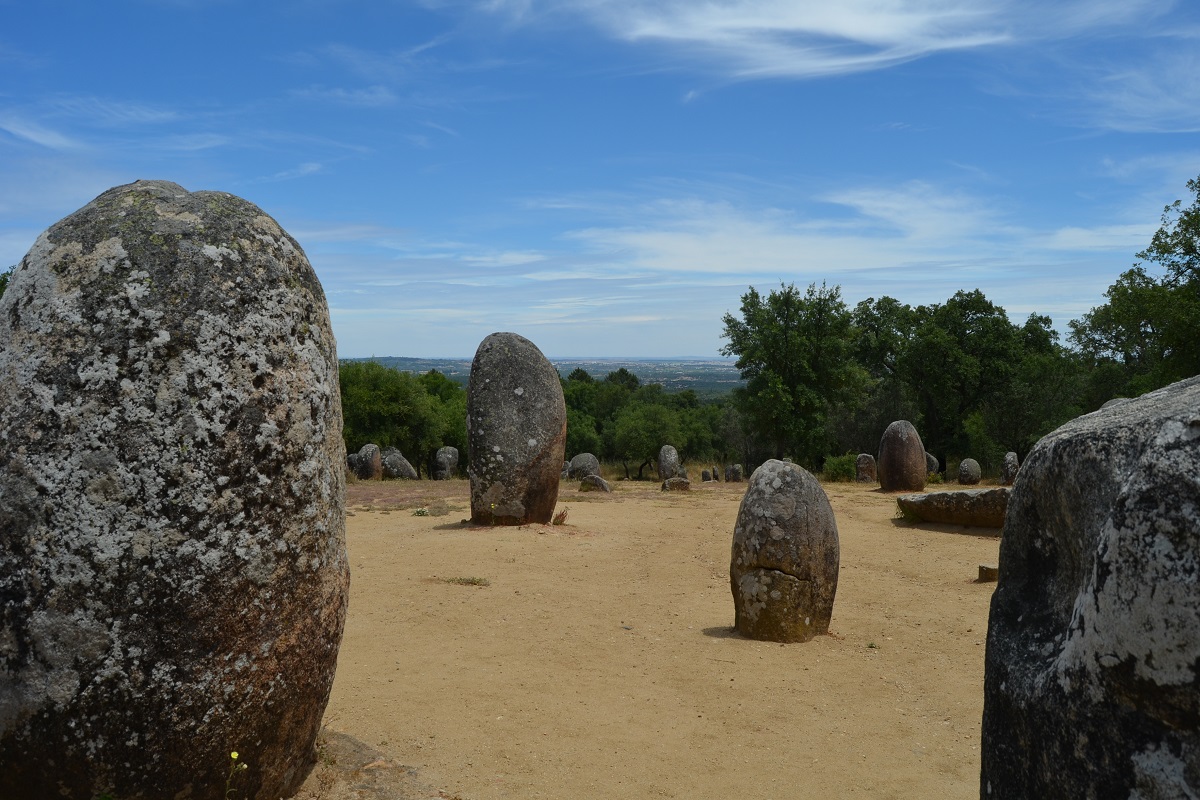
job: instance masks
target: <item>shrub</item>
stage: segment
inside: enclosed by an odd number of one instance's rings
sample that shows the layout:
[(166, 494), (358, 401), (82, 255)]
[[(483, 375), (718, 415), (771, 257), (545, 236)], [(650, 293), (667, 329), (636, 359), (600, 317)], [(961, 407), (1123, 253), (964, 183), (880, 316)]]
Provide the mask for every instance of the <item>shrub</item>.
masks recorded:
[(844, 456), (827, 456), (822, 469), (821, 478), (826, 481), (851, 482), (855, 480), (857, 455), (848, 451)]

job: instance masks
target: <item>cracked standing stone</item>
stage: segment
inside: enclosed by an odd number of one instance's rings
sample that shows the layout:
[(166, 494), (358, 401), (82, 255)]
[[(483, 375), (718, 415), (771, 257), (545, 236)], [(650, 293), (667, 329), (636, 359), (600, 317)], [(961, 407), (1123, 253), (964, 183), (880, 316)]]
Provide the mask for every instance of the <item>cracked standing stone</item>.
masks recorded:
[(346, 611), (348, 584), (343, 505), (345, 470), (336, 352), (323, 291), (299, 245), (258, 207), (226, 193), (188, 192), (172, 182), (142, 181), (110, 190), (42, 234), (14, 272), (0, 305), (0, 744), (0, 798), (222, 798), (232, 749), (251, 767), (239, 776), (238, 796), (276, 799), (294, 794), (315, 762), (314, 743), (331, 687)]
[(755, 639), (783, 642), (804, 642), (828, 631), (837, 586), (840, 554), (837, 526), (829, 500), (815, 478), (800, 466), (770, 459), (753, 472), (737, 518), (731, 555), (730, 578), (735, 607), (735, 629), (743, 635)]

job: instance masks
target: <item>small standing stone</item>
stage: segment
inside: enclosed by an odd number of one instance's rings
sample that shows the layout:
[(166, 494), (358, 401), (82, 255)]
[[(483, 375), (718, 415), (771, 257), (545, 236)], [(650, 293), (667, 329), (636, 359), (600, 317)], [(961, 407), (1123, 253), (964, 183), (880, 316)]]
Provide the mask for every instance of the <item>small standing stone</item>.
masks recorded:
[(1019, 461), (1017, 453), (1011, 451), (1005, 454), (1002, 466), (1002, 472), (1001, 476), (1003, 485), (1011, 486), (1014, 482), (1019, 469)]
[(442, 446), (437, 452), (435, 456), (434, 480), (448, 480), (454, 477), (458, 469), (460, 455), (458, 449), (452, 446)]
[(966, 458), (959, 463), (958, 472), (958, 483), (962, 485), (977, 485), (981, 480), (981, 468), (979, 462), (972, 458)]
[(473, 360), (467, 395), (468, 460), (471, 489), (472, 523), (483, 525), (521, 525), (531, 523), (550, 524), (556, 504), (566, 439), (566, 410), (559, 375), (535, 344), (516, 333), (493, 333), (481, 343)]
[(752, 474), (736, 520), (731, 556), (730, 579), (735, 607), (735, 629), (748, 638), (781, 642), (804, 642), (828, 631), (837, 586), (840, 556), (837, 526), (828, 498), (815, 478), (801, 467), (770, 459)]
[(701, 474), (702, 482), (710, 482), (712, 479), (712, 473), (707, 469), (703, 469)]
[(863, 483), (875, 483), (877, 479), (876, 459), (871, 454), (865, 453), (860, 453), (856, 459), (856, 481)]
[(668, 479), (663, 482), (661, 488), (662, 491), (690, 491), (690, 481), (684, 477), (677, 476)]
[(356, 476), (362, 480), (381, 480), (383, 475), (382, 460), (382, 452), (376, 444), (369, 443), (362, 446), (356, 455), (354, 462)]
[(399, 450), (393, 447), (388, 447), (381, 454), (381, 465), (382, 477), (392, 479), (402, 479), (417, 480), (419, 476), (415, 469)]
[(601, 475), (599, 459), (594, 455), (590, 453), (581, 453), (573, 457), (567, 465), (567, 474), (569, 478), (581, 479), (588, 475)]
[(927, 451), (925, 452), (926, 472), (927, 476), (940, 472), (940, 461), (933, 455)]

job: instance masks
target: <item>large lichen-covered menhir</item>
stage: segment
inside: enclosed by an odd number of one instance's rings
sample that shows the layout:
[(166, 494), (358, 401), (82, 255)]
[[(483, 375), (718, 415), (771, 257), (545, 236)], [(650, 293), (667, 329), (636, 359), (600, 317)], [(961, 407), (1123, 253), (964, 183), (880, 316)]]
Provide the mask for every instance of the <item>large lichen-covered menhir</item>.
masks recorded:
[(226, 193), (188, 192), (172, 182), (144, 181), (110, 190), (42, 234), (14, 272), (0, 311), (0, 797), (222, 798), (231, 750), (249, 767), (238, 775), (238, 796), (276, 798), (294, 793), (314, 762), (313, 745), (332, 681), (346, 610), (348, 575), (344, 539), (344, 456), (335, 346), (322, 289), (299, 245), (256, 206)]
[(468, 469), (471, 488), (472, 523), (484, 525), (521, 525), (529, 523), (548, 524), (553, 516), (564, 459), (566, 432), (566, 410), (560, 379), (552, 365), (532, 342), (514, 333), (503, 332), (491, 334), (482, 341), (473, 360), (467, 395)]
[(981, 797), (1187, 798), (1200, 794), (1200, 376), (1075, 419), (1040, 440), (1017, 473), (1004, 526), (997, 587), (992, 599), (985, 661)]

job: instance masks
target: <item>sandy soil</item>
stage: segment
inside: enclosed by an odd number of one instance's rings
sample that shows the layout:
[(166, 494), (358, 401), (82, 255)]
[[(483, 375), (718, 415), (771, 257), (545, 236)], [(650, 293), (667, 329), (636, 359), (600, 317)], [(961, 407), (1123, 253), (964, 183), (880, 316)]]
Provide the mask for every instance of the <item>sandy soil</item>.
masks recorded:
[(840, 530), (841, 572), (830, 634), (808, 643), (782, 645), (742, 639), (733, 633), (728, 569), (733, 527), (745, 484), (694, 483), (692, 492), (663, 494), (654, 483), (616, 482), (614, 495), (583, 494), (565, 483), (557, 507), (569, 509), (566, 525), (481, 530), (459, 521), (470, 515), (466, 481), (357, 483), (349, 488), (347, 534), (352, 571), (351, 603), (335, 684), (326, 716), (325, 756), (301, 793), (305, 798), (722, 798), (977, 798), (984, 646), (991, 583), (976, 583), (979, 564), (997, 561), (997, 532), (951, 526), (914, 526), (897, 519), (894, 496), (855, 484), (826, 484)]

